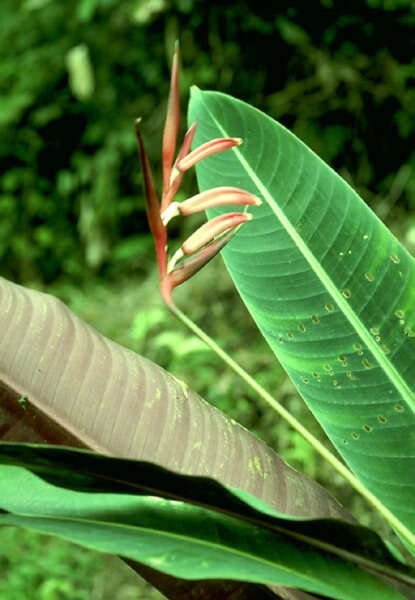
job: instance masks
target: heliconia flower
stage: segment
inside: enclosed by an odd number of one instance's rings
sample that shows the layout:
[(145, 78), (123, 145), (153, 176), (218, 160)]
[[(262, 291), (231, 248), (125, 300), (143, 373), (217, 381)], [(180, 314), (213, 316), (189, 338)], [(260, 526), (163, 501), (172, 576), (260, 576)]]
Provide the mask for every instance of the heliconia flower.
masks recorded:
[(167, 256), (166, 252), (167, 242), (167, 232), (166, 228), (162, 222), (160, 215), (160, 206), (153, 180), (151, 170), (139, 128), (140, 119), (137, 119), (135, 125), (135, 131), (139, 144), (140, 156), (144, 178), (144, 183), (146, 199), (146, 209), (147, 219), (151, 230), (155, 245), (157, 255), (160, 278), (161, 279), (165, 276), (167, 269)]
[(181, 247), (185, 255), (189, 255), (192, 254), (211, 241), (216, 237), (228, 229), (236, 227), (252, 219), (252, 214), (248, 213), (233, 212), (220, 215), (206, 222), (199, 228), (183, 243)]
[(183, 173), (203, 159), (243, 143), (240, 138), (223, 138), (211, 140), (190, 152), (196, 129), (196, 122), (189, 128), (175, 161), (176, 144), (179, 125), (179, 62), (178, 45), (176, 44), (173, 62), (167, 113), (163, 137), (163, 189), (161, 206), (156, 192), (147, 155), (138, 127), (139, 119), (136, 123), (136, 130), (144, 179), (147, 217), (155, 244), (159, 270), (160, 288), (163, 299), (168, 306), (173, 307), (172, 291), (178, 285), (188, 279), (214, 257), (230, 240), (242, 224), (251, 219), (252, 215), (248, 213), (230, 213), (219, 216), (205, 224), (186, 240), (167, 266), (168, 253), (166, 225), (172, 217), (179, 214), (188, 215), (215, 206), (227, 204), (257, 205), (262, 202), (253, 195), (237, 188), (227, 187), (216, 188), (197, 195), (181, 203), (172, 202), (179, 188)]
[(205, 223), (190, 236), (174, 254), (168, 266), (168, 272), (171, 272), (175, 267), (177, 262), (184, 256), (188, 256), (193, 254), (214, 240), (215, 238), (229, 229), (235, 229), (242, 224), (252, 219), (252, 214), (248, 213), (233, 212), (218, 216)]
[(198, 194), (182, 202), (173, 202), (161, 215), (163, 223), (166, 225), (174, 216), (180, 215), (185, 216), (204, 211), (217, 206), (236, 205), (254, 205), (258, 206), (262, 203), (260, 199), (252, 194), (239, 188), (227, 186), (224, 186), (211, 189)]
[(174, 164), (176, 164), (189, 154), (191, 146), (193, 141), (197, 126), (197, 122), (194, 122), (188, 130), (185, 135), (182, 146), (180, 150), (177, 158)]
[(186, 171), (205, 158), (233, 147), (242, 144), (242, 138), (217, 138), (204, 143), (178, 162), (176, 166), (178, 170), (182, 172)]
[(163, 192), (161, 206), (161, 210), (164, 211), (169, 206), (180, 186), (183, 174), (176, 167), (177, 162), (183, 158), (189, 153), (194, 137), (197, 125), (195, 121), (187, 132), (177, 158), (170, 173), (170, 183), (167, 192)]
[(166, 275), (164, 286), (162, 282), (162, 294), (164, 299), (168, 298), (174, 288), (190, 278), (196, 273), (220, 252), (225, 245), (230, 241), (236, 232), (237, 228), (232, 228), (217, 239), (213, 240), (209, 245), (204, 247), (191, 256), (186, 258), (170, 271)]
[(163, 195), (167, 193), (170, 183), (171, 170), (174, 158), (176, 146), (176, 142), (179, 129), (180, 119), (179, 92), (179, 51), (178, 44), (176, 41), (172, 68), (170, 89), (168, 101), (168, 105), (163, 136), (163, 148), (162, 152), (163, 162)]

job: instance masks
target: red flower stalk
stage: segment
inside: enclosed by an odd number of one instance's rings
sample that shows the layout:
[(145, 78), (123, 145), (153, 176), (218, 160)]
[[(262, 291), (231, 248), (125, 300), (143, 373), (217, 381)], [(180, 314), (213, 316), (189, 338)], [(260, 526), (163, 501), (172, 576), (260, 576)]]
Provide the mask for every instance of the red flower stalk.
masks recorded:
[(173, 62), (166, 120), (163, 137), (163, 190), (161, 204), (156, 192), (149, 163), (141, 135), (138, 128), (139, 120), (135, 123), (144, 178), (147, 218), (154, 239), (158, 263), (161, 293), (164, 301), (169, 306), (173, 306), (172, 292), (175, 287), (188, 279), (214, 257), (229, 241), (241, 225), (253, 218), (251, 214), (235, 212), (222, 215), (206, 223), (185, 241), (167, 266), (167, 224), (172, 217), (178, 215), (189, 215), (214, 206), (229, 205), (259, 205), (261, 201), (253, 195), (238, 188), (221, 187), (203, 192), (181, 203), (172, 201), (179, 188), (183, 173), (203, 159), (243, 143), (240, 138), (221, 138), (210, 141), (190, 152), (196, 128), (196, 122), (191, 126), (186, 135), (175, 162), (174, 159), (179, 123), (179, 55), (178, 44), (176, 44)]
[(140, 119), (136, 119), (135, 130), (139, 145), (139, 150), (144, 178), (144, 183), (146, 198), (146, 210), (147, 218), (155, 244), (158, 263), (160, 280), (164, 279), (167, 269), (167, 230), (162, 222), (160, 214), (159, 202), (155, 188), (147, 155), (139, 129)]
[(179, 154), (173, 167), (173, 170), (170, 174), (170, 186), (163, 195), (162, 203), (161, 210), (165, 211), (172, 201), (180, 186), (183, 174), (177, 170), (176, 163), (183, 158), (189, 153), (195, 134), (197, 125), (195, 121), (189, 129), (186, 134), (181, 148)]
[(179, 94), (179, 48), (176, 41), (173, 60), (171, 78), (171, 82), (169, 94), (167, 112), (163, 136), (163, 195), (166, 194), (170, 186), (170, 175), (175, 153), (177, 136), (179, 131), (180, 117)]

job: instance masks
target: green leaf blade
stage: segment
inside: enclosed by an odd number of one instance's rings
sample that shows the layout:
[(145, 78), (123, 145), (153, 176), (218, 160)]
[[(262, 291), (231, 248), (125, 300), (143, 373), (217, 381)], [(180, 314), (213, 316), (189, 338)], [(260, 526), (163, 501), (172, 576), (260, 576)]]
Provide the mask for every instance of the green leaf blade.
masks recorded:
[(95, 550), (119, 554), (171, 575), (187, 579), (227, 579), (298, 588), (343, 600), (358, 600), (368, 594), (383, 600), (397, 600), (404, 597), (380, 579), (342, 559), (314, 549), (300, 542), (293, 542), (284, 536), (202, 508), (153, 496), (137, 497), (119, 494), (91, 494), (53, 487), (22, 468), (2, 466), (2, 474), (8, 477), (2, 479), (1, 510), (0, 525), (20, 526), (43, 533), (56, 535)]
[[(402, 565), (401, 560), (397, 562), (378, 535), (369, 529), (338, 518), (314, 519), (310, 520), (277, 512), (262, 500), (242, 490), (225, 486), (211, 478), (183, 475), (151, 463), (97, 454), (87, 451), (47, 445), (0, 443), (0, 505), (16, 512), (26, 512), (25, 507), (29, 498), (31, 512), (53, 514), (56, 509), (50, 502), (49, 486), (32, 489), (33, 478), (28, 478), (28, 489), (25, 490), (24, 478), (21, 487), (21, 491), (18, 495), (13, 477), (8, 476), (9, 466), (25, 468), (49, 484), (74, 491), (90, 493), (155, 496), (161, 498), (194, 504), (286, 536), (293, 541), (297, 540), (325, 553), (331, 553), (379, 575), (383, 575), (405, 584), (415, 587), (415, 571)], [(58, 494), (58, 513), (60, 507)]]
[[(194, 92), (190, 107), (190, 120), (200, 123), (195, 144), (223, 135), (243, 137), (242, 147), (208, 159), (199, 164), (197, 170), (200, 190), (219, 185), (236, 185), (263, 197), (263, 205), (252, 210), (255, 218), (243, 228), (223, 253), (227, 266), (248, 309), (300, 392), (336, 446), (363, 483), (414, 533), (415, 529), (415, 394), (415, 262), (350, 187), (312, 152), (283, 127), (258, 111), (225, 95), (211, 92)], [(209, 211), (209, 218), (227, 210)]]

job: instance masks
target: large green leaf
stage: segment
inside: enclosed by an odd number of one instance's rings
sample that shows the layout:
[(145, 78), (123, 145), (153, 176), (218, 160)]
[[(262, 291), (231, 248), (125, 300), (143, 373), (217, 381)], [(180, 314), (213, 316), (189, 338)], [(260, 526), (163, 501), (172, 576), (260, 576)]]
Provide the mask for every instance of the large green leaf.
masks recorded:
[(54, 534), (93, 549), (120, 554), (177, 577), (193, 579), (221, 578), (298, 588), (339, 599), (358, 600), (368, 594), (382, 600), (392, 600), (405, 597), (381, 580), (342, 559), (316, 549), (298, 540), (291, 540), (286, 536), (195, 506), (154, 496), (136, 496), (116, 494), (85, 493), (54, 487), (20, 467), (2, 466), (0, 484), (0, 525), (15, 525), (45, 533)]
[[(240, 148), (209, 158), (198, 165), (197, 171), (200, 190), (220, 185), (236, 185), (259, 195), (263, 200), (262, 206), (253, 210), (255, 218), (243, 228), (223, 253), (227, 266), (248, 309), (305, 400), (337, 448), (363, 483), (400, 522), (404, 529), (415, 532), (415, 265), (413, 259), (350, 187), (330, 168), (285, 128), (254, 108), (223, 94), (193, 90), (189, 120), (199, 122), (195, 144), (220, 136), (239, 136), (245, 141)], [(210, 211), (210, 217), (227, 209)]]
[[(82, 450), (52, 446), (0, 443), (0, 510), (3, 501), (10, 493), (7, 465), (24, 467), (51, 484), (75, 491), (158, 496), (167, 499), (191, 503), (241, 520), (281, 534), (293, 541), (300, 541), (319, 551), (336, 555), (378, 574), (390, 577), (411, 586), (415, 598), (415, 571), (396, 561), (376, 533), (365, 527), (336, 519), (313, 519), (293, 518), (274, 510), (261, 500), (241, 490), (225, 487), (214, 479), (184, 475), (170, 471), (158, 465), (142, 461), (106, 456)], [(37, 503), (41, 504), (41, 496), (37, 495)], [(49, 490), (46, 486), (46, 499)]]

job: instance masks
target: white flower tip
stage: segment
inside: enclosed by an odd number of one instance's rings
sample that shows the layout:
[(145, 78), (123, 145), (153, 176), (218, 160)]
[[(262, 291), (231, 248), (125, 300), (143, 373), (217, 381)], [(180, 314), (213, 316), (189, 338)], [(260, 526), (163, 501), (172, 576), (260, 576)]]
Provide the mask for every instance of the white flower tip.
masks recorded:
[(167, 273), (171, 273), (174, 269), (178, 261), (182, 259), (184, 255), (183, 249), (179, 248), (174, 254), (170, 260), (167, 269)]
[(165, 226), (169, 223), (172, 218), (178, 215), (179, 215), (179, 203), (177, 202), (173, 202), (162, 212), (161, 217), (163, 225)]
[(241, 138), (234, 138), (238, 146), (242, 144), (243, 143), (243, 139)]
[(177, 165), (175, 166), (174, 166), (171, 172), (169, 185), (170, 184), (171, 186), (176, 179), (181, 173), (181, 172), (178, 167), (178, 165)]
[(259, 197), (255, 196), (254, 197), (254, 203), (256, 206), (260, 206), (262, 204), (262, 200)]

